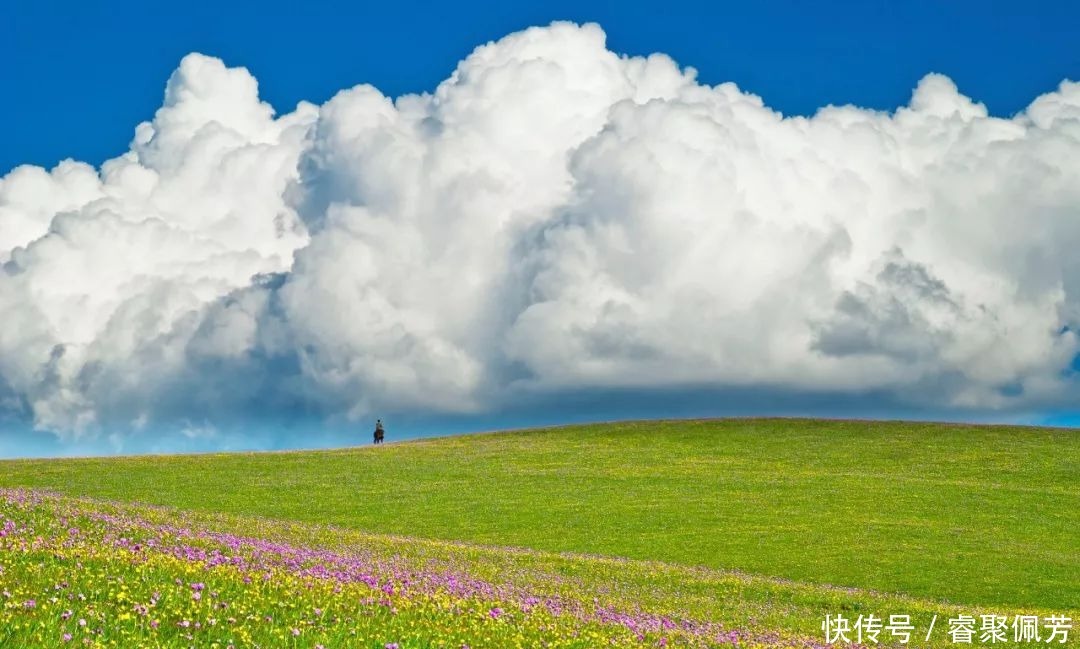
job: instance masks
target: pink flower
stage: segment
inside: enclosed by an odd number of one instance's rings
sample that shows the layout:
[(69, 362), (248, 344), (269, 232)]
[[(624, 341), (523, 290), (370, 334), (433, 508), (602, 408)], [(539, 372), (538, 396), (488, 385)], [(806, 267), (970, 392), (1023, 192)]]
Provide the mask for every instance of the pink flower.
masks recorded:
[(498, 607), (493, 607), (489, 612), (489, 616), (493, 619), (499, 619), (504, 613), (502, 609)]
[(62, 637), (63, 642), (67, 642), (71, 641), (72, 637), (72, 633), (64, 633)]
[(299, 636), (301, 633), (299, 629), (295, 628), (294, 627), (291, 631), (292, 635), (295, 637)]

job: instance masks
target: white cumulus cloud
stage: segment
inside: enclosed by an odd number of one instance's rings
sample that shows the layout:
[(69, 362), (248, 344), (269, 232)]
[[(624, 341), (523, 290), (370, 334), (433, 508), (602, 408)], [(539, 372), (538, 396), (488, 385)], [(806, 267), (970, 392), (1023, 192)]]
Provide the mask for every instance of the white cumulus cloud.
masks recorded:
[(138, 125), (129, 151), (99, 168), (68, 160), (51, 170), (21, 166), (0, 179), (0, 405), (66, 437), (172, 421), (204, 432), (219, 418), (297, 409), (324, 417), (353, 417), (378, 412), (462, 413), (496, 410), (518, 396), (591, 389), (686, 386), (848, 394), (872, 390), (915, 408), (1053, 409), (1077, 396), (1072, 370), (1080, 320), (1080, 110), (1080, 84), (1065, 81), (1012, 118), (994, 117), (942, 75), (928, 74), (893, 113), (828, 105), (811, 117), (785, 117), (731, 83), (708, 87), (664, 54), (628, 58), (609, 51), (599, 26), (558, 23), (524, 31), (477, 48), (431, 93), (390, 99), (369, 85), (345, 89), (321, 106), (304, 103), (280, 117), (261, 99), (252, 74), (201, 54), (187, 55), (167, 83), (163, 105), (151, 121)]

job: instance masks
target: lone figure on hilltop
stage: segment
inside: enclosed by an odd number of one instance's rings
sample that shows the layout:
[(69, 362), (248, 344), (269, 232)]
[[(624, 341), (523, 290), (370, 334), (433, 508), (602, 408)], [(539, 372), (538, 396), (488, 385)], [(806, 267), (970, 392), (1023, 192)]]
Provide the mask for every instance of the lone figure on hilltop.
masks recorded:
[(383, 442), (385, 433), (383, 425), (380, 418), (378, 419), (375, 426), (374, 435), (374, 443), (379, 444)]

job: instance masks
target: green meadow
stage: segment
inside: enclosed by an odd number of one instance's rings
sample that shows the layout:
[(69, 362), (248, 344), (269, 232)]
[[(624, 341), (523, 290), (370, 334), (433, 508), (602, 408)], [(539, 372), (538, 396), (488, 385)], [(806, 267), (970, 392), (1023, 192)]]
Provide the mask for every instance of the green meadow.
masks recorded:
[(45, 488), (69, 495), (170, 506), (189, 511), (331, 525), (371, 533), (658, 561), (672, 565), (727, 570), (807, 584), (863, 589), (960, 606), (1058, 611), (1080, 609), (1080, 434), (1071, 430), (888, 422), (850, 422), (776, 419), (615, 423), (460, 436), (327, 451), (8, 461), (0, 463), (0, 486)]

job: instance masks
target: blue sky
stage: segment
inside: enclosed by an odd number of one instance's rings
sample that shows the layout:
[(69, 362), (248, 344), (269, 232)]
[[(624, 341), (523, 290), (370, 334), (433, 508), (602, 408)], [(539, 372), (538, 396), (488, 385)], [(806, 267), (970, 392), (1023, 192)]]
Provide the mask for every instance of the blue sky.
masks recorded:
[(300, 99), (320, 103), (342, 88), (369, 82), (390, 96), (432, 90), (474, 46), (520, 29), (557, 20), (597, 21), (606, 29), (610, 49), (636, 56), (661, 51), (698, 70), (701, 81), (711, 84), (732, 80), (784, 113), (812, 114), (821, 105), (847, 103), (888, 110), (906, 102), (916, 81), (931, 70), (949, 75), (965, 94), (985, 103), (993, 114), (1011, 115), (1064, 78), (1080, 78), (1080, 5), (1073, 2), (948, 1), (758, 2), (668, 2), (551, 0), (543, 2), (282, 2), (277, 0), (164, 4), (128, 0), (80, 2), (14, 0), (4, 3), (0, 31), (0, 83), (5, 99), (0, 105), (0, 173), (22, 163), (50, 166), (67, 157), (98, 163), (123, 152), (137, 122), (150, 118), (160, 103), (165, 80), (183, 55), (195, 50), (250, 69), (260, 81), (261, 95), (279, 111), (290, 111)]
[[(366, 420), (382, 414), (395, 437), (622, 418), (755, 415), (938, 419), (1075, 425), (1079, 338), (1080, 154), (1071, 130), (1080, 119), (1080, 93), (1062, 80), (1080, 80), (1080, 4), (1069, 2), (601, 2), (473, 3), (71, 2), (13, 0), (0, 9), (0, 178), (22, 163), (50, 168), (67, 157), (97, 166), (129, 150), (138, 123), (155, 118), (172, 74), (173, 101), (124, 173), (100, 174), (85, 166), (11, 174), (0, 188), (0, 320), (16, 323), (0, 334), (0, 456), (342, 445), (366, 436)], [(260, 98), (282, 115), (366, 82), (388, 97), (433, 91), (461, 63), (471, 74), (442, 98), (393, 108), (368, 92), (343, 93), (317, 116), (312, 108), (274, 122), (258, 108)], [(781, 114), (818, 117), (784, 122), (739, 93), (701, 88), (662, 59), (638, 79), (633, 62), (614, 63), (610, 51), (635, 57), (659, 52), (696, 71), (699, 84), (733, 82)], [(507, 36), (557, 20), (598, 23), (605, 32), (566, 26)], [(498, 40), (494, 58), (470, 57), (475, 47)], [(1010, 119), (1045, 93), (1056, 93), (1029, 115)]]

